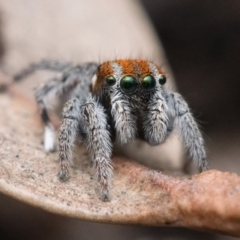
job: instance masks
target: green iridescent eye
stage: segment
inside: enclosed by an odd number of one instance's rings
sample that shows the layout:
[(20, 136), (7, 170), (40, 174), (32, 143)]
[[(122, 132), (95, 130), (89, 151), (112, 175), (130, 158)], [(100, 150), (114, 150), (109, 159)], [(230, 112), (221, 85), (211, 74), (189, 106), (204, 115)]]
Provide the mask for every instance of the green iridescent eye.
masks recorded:
[(135, 77), (131, 76), (125, 76), (121, 79), (120, 83), (120, 87), (124, 92), (129, 93), (133, 92), (135, 89), (136, 91), (136, 89), (138, 85), (138, 83)]
[(166, 76), (162, 75), (161, 75), (159, 79), (159, 83), (162, 85), (164, 85), (165, 84), (167, 79), (166, 80)]
[(115, 85), (116, 81), (115, 77), (111, 76), (108, 76), (106, 79), (106, 83), (108, 86), (112, 86)]
[(150, 75), (148, 75), (144, 77), (141, 82), (141, 88), (145, 91), (150, 91), (154, 89), (156, 85), (156, 81), (154, 77)]

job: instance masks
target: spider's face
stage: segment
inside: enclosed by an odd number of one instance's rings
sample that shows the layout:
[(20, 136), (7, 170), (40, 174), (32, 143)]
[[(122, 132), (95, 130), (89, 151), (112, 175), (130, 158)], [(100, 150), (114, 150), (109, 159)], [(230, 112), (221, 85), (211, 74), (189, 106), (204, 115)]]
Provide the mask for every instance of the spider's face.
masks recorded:
[(107, 92), (109, 93), (119, 91), (130, 98), (141, 98), (142, 96), (149, 95), (149, 93), (154, 92), (160, 90), (165, 83), (166, 82), (166, 78), (161, 69), (153, 63), (148, 61), (138, 59), (128, 60), (122, 60), (108, 61), (99, 66), (96, 79), (93, 83), (93, 92), (97, 93), (101, 90), (105, 90), (102, 92)]

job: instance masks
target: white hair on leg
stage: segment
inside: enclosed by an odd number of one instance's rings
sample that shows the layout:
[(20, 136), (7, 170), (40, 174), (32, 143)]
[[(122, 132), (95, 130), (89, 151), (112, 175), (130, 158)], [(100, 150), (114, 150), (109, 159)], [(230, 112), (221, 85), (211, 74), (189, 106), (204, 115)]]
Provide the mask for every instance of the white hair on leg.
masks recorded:
[(44, 148), (46, 152), (51, 152), (55, 150), (55, 130), (53, 126), (51, 127), (47, 125), (46, 127), (45, 125), (44, 136)]

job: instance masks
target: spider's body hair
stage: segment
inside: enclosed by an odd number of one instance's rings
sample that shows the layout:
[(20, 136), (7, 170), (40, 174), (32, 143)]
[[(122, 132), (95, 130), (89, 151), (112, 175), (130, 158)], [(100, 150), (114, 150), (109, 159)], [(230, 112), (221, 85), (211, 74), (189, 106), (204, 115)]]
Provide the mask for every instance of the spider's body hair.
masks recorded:
[[(61, 101), (66, 101), (63, 111), (63, 117), (59, 135), (59, 153), (60, 167), (59, 178), (65, 181), (68, 177), (68, 169), (71, 161), (73, 149), (76, 139), (79, 139), (85, 143), (92, 160), (101, 191), (101, 199), (105, 201), (109, 199), (109, 186), (112, 173), (111, 160), (112, 142), (116, 139), (123, 144), (127, 143), (138, 137), (146, 141), (151, 145), (158, 145), (164, 142), (175, 127), (179, 129), (186, 146), (194, 162), (203, 170), (207, 169), (206, 155), (203, 138), (185, 100), (177, 93), (171, 92), (165, 88), (164, 84), (166, 79), (162, 70), (152, 62), (138, 59), (118, 60), (105, 62), (99, 66), (95, 63), (89, 63), (84, 65), (62, 64), (55, 63), (55, 67), (45, 65), (45, 69), (62, 70), (63, 74), (60, 77), (53, 79), (46, 83), (37, 90), (35, 96), (40, 109), (42, 118), (46, 128), (45, 151), (52, 150), (54, 143), (50, 133), (53, 128), (47, 113), (48, 100), (47, 96), (51, 95), (59, 97)], [(43, 69), (44, 64), (36, 64), (32, 66), (41, 66), (40, 69)], [(132, 87), (131, 91), (128, 90)]]

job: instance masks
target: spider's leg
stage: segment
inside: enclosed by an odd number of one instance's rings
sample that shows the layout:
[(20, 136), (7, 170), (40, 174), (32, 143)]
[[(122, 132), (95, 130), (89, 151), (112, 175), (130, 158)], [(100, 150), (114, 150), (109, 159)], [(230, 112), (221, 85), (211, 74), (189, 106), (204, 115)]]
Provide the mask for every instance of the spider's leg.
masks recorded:
[(64, 70), (73, 66), (73, 64), (69, 62), (62, 62), (46, 59), (43, 60), (39, 62), (30, 64), (28, 67), (22, 70), (14, 76), (13, 77), (14, 81), (19, 81), (27, 77), (35, 72), (39, 70), (47, 70), (59, 72), (63, 72)]
[(46, 151), (50, 151), (54, 150), (55, 140), (54, 133), (55, 130), (53, 125), (50, 121), (47, 110), (47, 106), (49, 105), (49, 100), (53, 99), (57, 97), (61, 100), (66, 98), (62, 97), (66, 95), (69, 97), (73, 96), (73, 92), (76, 92), (82, 96), (86, 96), (89, 91), (89, 87), (92, 78), (96, 71), (97, 67), (97, 63), (89, 63), (87, 64), (79, 65), (65, 72), (60, 76), (52, 79), (36, 90), (35, 97), (39, 107), (42, 120), (45, 125), (44, 147)]
[(203, 171), (208, 169), (208, 164), (206, 160), (206, 152), (203, 138), (197, 124), (192, 115), (188, 106), (188, 105), (181, 95), (177, 93), (170, 93), (168, 97), (168, 101), (170, 112), (171, 110), (175, 117), (174, 124), (174, 126), (178, 128), (185, 143), (188, 150), (189, 150), (190, 156), (192, 158), (196, 165), (198, 165), (201, 169)]
[(45, 126), (44, 141), (44, 147), (45, 151), (50, 152), (48, 151), (53, 151), (55, 147), (55, 129), (53, 125), (50, 120), (47, 109), (48, 104), (49, 106), (50, 99), (49, 97), (53, 98), (57, 96), (61, 96), (63, 93), (66, 86), (62, 80), (63, 75), (59, 78), (54, 78), (50, 80), (36, 90), (35, 95), (36, 100), (39, 108), (41, 117), (43, 122)]
[(86, 103), (81, 106), (81, 114), (83, 118), (84, 122), (84, 131), (86, 135), (85, 141), (87, 146), (88, 151), (92, 160), (97, 179), (100, 185), (101, 193), (101, 200), (105, 201), (109, 200), (109, 189), (110, 179), (112, 174), (111, 157), (112, 150), (112, 146), (109, 133), (107, 129), (107, 118), (103, 108), (97, 101), (90, 96), (87, 99)]
[(115, 126), (117, 137), (123, 145), (129, 142), (135, 138), (136, 134), (136, 118), (133, 114), (131, 110), (131, 106), (129, 104), (128, 100), (123, 97), (121, 93), (116, 93), (118, 94), (112, 94), (111, 99), (111, 104), (112, 108), (111, 109), (111, 113), (115, 122)]
[(81, 121), (80, 107), (81, 103), (79, 99), (77, 98), (73, 98), (66, 103), (63, 110), (63, 117), (62, 122), (59, 133), (59, 154), (60, 166), (59, 179), (63, 181), (64, 181), (68, 178), (69, 172), (69, 166), (71, 162), (74, 145), (76, 139), (78, 135), (80, 125)]
[(143, 120), (143, 125), (144, 135), (147, 142), (151, 145), (158, 145), (164, 142), (166, 138), (169, 134), (168, 129), (168, 118), (167, 113), (168, 109), (167, 104), (165, 100), (161, 94), (161, 92), (156, 92), (151, 98), (146, 108), (141, 112)]

